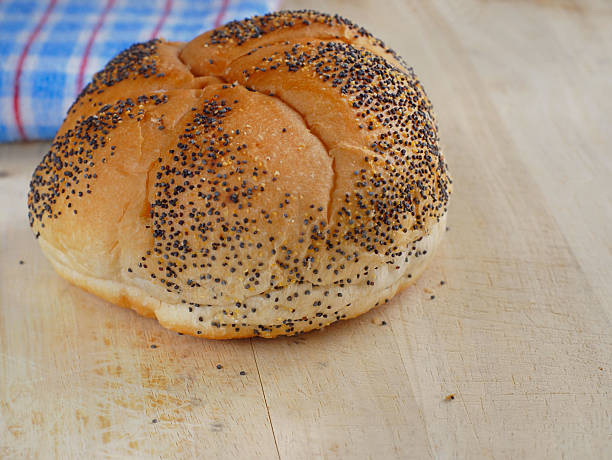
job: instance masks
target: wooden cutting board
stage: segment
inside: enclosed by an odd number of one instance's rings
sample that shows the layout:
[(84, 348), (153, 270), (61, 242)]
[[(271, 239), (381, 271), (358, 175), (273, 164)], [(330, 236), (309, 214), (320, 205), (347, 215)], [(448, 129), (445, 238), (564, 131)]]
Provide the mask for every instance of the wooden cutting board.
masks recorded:
[(35, 143), (0, 146), (0, 457), (5, 458), (325, 458), (609, 458), (612, 453), (612, 339), (610, 330), (612, 306), (612, 129), (612, 3), (576, 0), (423, 2), (333, 1), (308, 3), (295, 0), (282, 4), (287, 8), (308, 6), (344, 14), (382, 37), (414, 66), (434, 102), (444, 147), (455, 182), (447, 237), (432, 266), (417, 284), (384, 306), (358, 319), (295, 338), (214, 342), (170, 333), (151, 320), (98, 300), (61, 280), (46, 262), (28, 228), (25, 201), (29, 176), (49, 144)]

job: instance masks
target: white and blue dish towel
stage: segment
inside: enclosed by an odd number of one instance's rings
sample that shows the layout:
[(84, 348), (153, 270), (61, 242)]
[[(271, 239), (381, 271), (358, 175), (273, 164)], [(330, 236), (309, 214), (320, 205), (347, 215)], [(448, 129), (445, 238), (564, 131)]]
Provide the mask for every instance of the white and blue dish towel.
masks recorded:
[(174, 41), (188, 41), (203, 32), (229, 21), (267, 12), (278, 8), (278, 0), (34, 0), (0, 0), (0, 142), (46, 139), (52, 138), (61, 124), (67, 110), (84, 85), (115, 55), (132, 44), (159, 37)]

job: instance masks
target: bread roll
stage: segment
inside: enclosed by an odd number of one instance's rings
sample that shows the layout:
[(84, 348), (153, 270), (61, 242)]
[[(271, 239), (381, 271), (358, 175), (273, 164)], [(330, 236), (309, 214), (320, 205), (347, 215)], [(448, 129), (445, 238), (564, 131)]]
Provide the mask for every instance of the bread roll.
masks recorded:
[(440, 148), (431, 104), (411, 68), (381, 42), (344, 18), (307, 11), (275, 13), (231, 23), (206, 33), (185, 44), (156, 40), (134, 45), (114, 58), (95, 76), (70, 109), (48, 152), (33, 174), (28, 202), (30, 222), (45, 254), (61, 276), (84, 289), (114, 303), (158, 319), (163, 326), (184, 333), (215, 339), (292, 335), (360, 315), (394, 296), (423, 270), (443, 235), (451, 181)]

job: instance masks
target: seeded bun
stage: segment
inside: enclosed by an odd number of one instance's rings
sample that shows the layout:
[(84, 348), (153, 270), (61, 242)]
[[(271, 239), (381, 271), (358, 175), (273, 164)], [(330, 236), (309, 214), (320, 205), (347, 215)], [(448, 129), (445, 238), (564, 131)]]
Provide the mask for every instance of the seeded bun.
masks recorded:
[(276, 13), (230, 23), (184, 44), (156, 40), (134, 45), (114, 58), (93, 79), (71, 107), (49, 151), (33, 174), (28, 202), (31, 226), (44, 252), (61, 277), (111, 302), (158, 319), (163, 326), (184, 333), (216, 339), (296, 334), (359, 315), (388, 300), (418, 276), (434, 252), (444, 231), (450, 181), (439, 145), (431, 104), (412, 70), (380, 41), (344, 18), (306, 11)]

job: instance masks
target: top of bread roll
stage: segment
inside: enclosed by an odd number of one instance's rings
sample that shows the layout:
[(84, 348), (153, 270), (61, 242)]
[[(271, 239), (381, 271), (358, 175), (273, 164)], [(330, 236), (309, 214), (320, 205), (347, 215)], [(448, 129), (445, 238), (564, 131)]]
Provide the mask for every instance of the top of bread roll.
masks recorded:
[(133, 46), (116, 56), (95, 76), (70, 109), (50, 149), (33, 175), (29, 197), (30, 221), (43, 249), (61, 276), (111, 301), (157, 317), (163, 325), (179, 331), (214, 338), (289, 335), (357, 315), (390, 298), (410, 277), (418, 273), (437, 244), (449, 197), (450, 181), (439, 145), (431, 104), (413, 71), (378, 39), (343, 18), (307, 11), (275, 13), (234, 22), (203, 34), (186, 44), (154, 40)]

